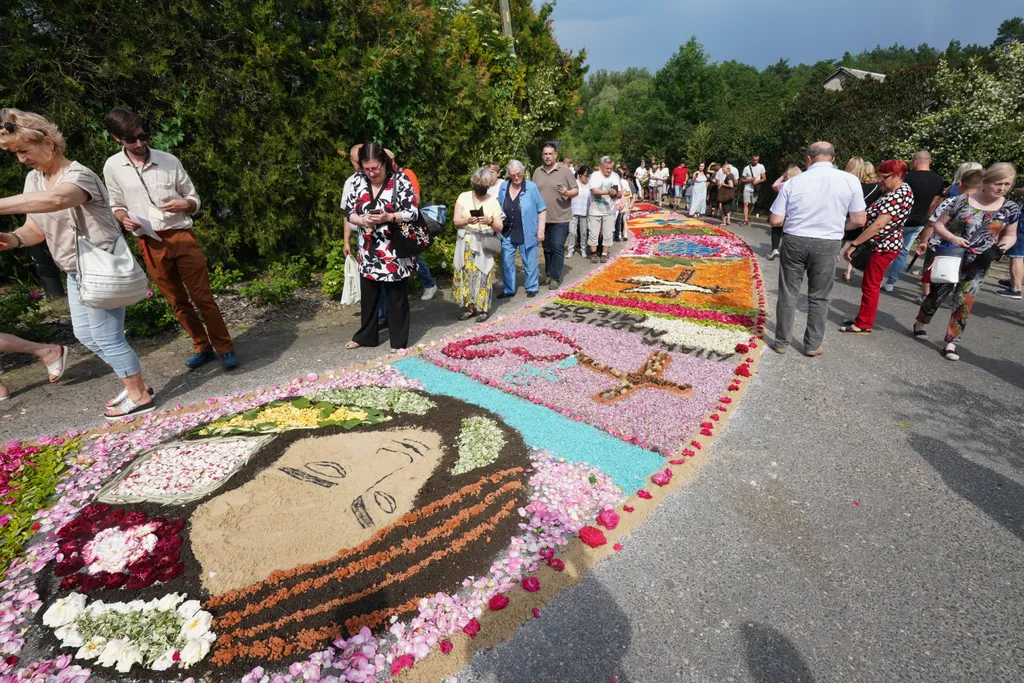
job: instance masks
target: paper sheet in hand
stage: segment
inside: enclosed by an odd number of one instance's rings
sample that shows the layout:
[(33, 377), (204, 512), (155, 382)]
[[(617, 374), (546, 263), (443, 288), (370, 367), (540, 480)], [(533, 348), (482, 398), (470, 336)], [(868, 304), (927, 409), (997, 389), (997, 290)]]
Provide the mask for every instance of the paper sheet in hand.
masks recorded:
[(142, 217), (131, 212), (128, 212), (128, 217), (137, 222), (142, 226), (134, 233), (147, 236), (158, 241), (162, 241), (154, 229), (152, 223), (149, 219)]

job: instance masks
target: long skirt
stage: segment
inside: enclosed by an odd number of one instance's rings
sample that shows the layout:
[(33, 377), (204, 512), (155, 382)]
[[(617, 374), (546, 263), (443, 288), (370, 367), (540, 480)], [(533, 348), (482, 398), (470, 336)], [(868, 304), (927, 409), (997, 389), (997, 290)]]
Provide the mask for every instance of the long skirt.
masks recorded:
[(707, 183), (694, 183), (692, 190), (692, 196), (690, 204), (690, 215), (703, 214), (707, 213)]
[(454, 273), (454, 292), (457, 304), (465, 308), (473, 307), (477, 312), (490, 312), (493, 294), (493, 286), (496, 280), (496, 268), (492, 266), (487, 274), (479, 270), (471, 253), (467, 252), (467, 257), (463, 268)]

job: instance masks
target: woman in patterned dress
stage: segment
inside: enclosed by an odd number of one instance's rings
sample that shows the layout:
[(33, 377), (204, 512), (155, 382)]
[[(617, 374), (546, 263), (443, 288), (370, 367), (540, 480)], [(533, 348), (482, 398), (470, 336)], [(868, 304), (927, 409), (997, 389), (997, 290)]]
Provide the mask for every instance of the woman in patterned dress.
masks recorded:
[(359, 267), (361, 292), (361, 326), (345, 348), (351, 349), (379, 344), (378, 304), (380, 297), (386, 297), (388, 326), (391, 346), (395, 350), (408, 346), (409, 326), (409, 307), (406, 279), (416, 272), (415, 258), (399, 258), (392, 244), (391, 231), (418, 218), (417, 202), (412, 184), (403, 173), (393, 173), (391, 162), (382, 146), (372, 142), (363, 145), (358, 154), (360, 171), (356, 174), (351, 193), (346, 195), (344, 209), (348, 222), (361, 232)]
[(500, 237), (503, 227), (504, 215), (496, 199), (489, 194), (488, 190), (494, 182), (494, 173), (486, 167), (481, 167), (474, 172), (471, 178), (473, 190), (462, 193), (456, 201), (453, 220), (458, 229), (455, 256), (454, 293), (458, 304), (464, 308), (459, 320), (467, 320), (475, 315), (478, 322), (483, 322), (489, 317), (492, 303), (493, 285), (496, 279), (494, 255), (483, 250), (482, 238), (490, 233)]
[(859, 245), (869, 242), (871, 251), (869, 261), (862, 278), (862, 300), (856, 319), (848, 321), (839, 329), (842, 333), (861, 335), (870, 334), (874, 324), (879, 301), (882, 278), (890, 263), (896, 259), (903, 246), (903, 226), (913, 207), (914, 197), (910, 186), (903, 181), (909, 169), (903, 160), (887, 160), (878, 166), (878, 182), (885, 194), (867, 208), (867, 228), (849, 244), (844, 253), (846, 259), (851, 262), (853, 253)]
[(982, 186), (975, 193), (959, 195), (934, 224), (935, 235), (945, 242), (967, 250), (961, 266), (959, 284), (932, 283), (929, 294), (922, 304), (913, 329), (913, 335), (921, 339), (927, 336), (925, 327), (949, 294), (954, 294), (953, 310), (945, 336), (945, 343), (942, 353), (947, 360), (958, 361), (960, 357), (956, 352), (977, 293), (985, 279), (992, 263), (1008, 251), (1016, 242), (1021, 209), (1016, 203), (1005, 198), (1015, 185), (1016, 169), (1010, 163), (997, 163), (989, 168), (982, 177)]

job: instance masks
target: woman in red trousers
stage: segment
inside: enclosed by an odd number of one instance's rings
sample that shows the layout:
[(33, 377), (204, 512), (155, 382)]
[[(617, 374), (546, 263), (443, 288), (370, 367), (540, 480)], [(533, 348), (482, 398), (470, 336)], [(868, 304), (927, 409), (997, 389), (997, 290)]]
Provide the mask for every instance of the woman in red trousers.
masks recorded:
[(839, 330), (848, 334), (867, 335), (872, 331), (877, 312), (883, 275), (888, 267), (897, 257), (903, 247), (903, 226), (913, 207), (914, 199), (910, 186), (903, 181), (909, 168), (902, 160), (887, 160), (878, 166), (878, 180), (884, 194), (867, 209), (867, 226), (859, 236), (850, 243), (844, 255), (849, 262), (856, 248), (862, 244), (869, 243), (870, 259), (862, 278), (862, 300), (856, 320), (848, 321)]

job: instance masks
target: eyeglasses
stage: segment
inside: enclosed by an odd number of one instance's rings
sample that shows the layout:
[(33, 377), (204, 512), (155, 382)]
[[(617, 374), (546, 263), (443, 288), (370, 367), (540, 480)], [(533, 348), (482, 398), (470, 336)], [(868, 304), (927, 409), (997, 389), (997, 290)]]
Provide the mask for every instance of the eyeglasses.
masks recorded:
[(889, 173), (891, 174), (879, 174), (878, 176), (879, 180), (886, 180), (894, 175), (894, 174)]
[(137, 136), (127, 136), (122, 139), (128, 144), (134, 144), (138, 141), (147, 142), (150, 138), (150, 134), (146, 133), (142, 133)]

